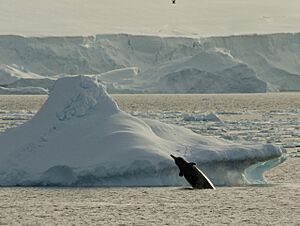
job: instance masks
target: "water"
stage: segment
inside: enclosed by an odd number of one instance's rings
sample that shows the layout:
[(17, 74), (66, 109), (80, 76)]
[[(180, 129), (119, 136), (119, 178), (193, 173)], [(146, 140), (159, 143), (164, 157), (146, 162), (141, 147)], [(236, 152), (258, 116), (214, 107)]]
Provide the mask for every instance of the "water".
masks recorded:
[[(177, 124), (190, 128), (196, 132), (204, 134), (242, 142), (271, 142), (285, 147), (293, 157), (265, 174), (269, 184), (265, 186), (225, 187), (218, 187), (216, 191), (208, 190), (192, 190), (186, 187), (128, 188), (23, 188), (0, 188), (0, 225), (37, 225), (52, 224), (68, 225), (77, 224), (108, 225), (212, 225), (299, 225), (300, 219), (300, 160), (298, 151), (300, 147), (300, 93), (273, 93), (269, 94), (187, 95), (114, 95), (120, 108), (138, 117), (145, 118), (153, 118), (169, 123)], [(30, 119), (46, 99), (46, 96), (0, 96), (0, 132), (10, 127), (16, 126)], [(198, 115), (206, 112), (215, 112), (223, 122), (188, 121), (182, 120), (187, 113)]]

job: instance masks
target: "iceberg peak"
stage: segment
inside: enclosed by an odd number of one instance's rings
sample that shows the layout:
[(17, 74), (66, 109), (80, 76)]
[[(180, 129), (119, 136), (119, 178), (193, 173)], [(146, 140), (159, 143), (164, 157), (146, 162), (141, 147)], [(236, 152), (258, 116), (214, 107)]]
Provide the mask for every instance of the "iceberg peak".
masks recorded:
[(67, 77), (60, 79), (56, 82), (53, 90), (50, 94), (48, 100), (39, 113), (49, 118), (49, 114), (55, 115), (58, 120), (62, 121), (71, 119), (75, 117), (82, 117), (92, 112), (97, 112), (97, 114), (108, 114), (108, 115), (116, 113), (119, 111), (117, 104), (107, 93), (105, 87), (98, 81), (96, 77), (80, 76), (76, 76), (74, 77)]

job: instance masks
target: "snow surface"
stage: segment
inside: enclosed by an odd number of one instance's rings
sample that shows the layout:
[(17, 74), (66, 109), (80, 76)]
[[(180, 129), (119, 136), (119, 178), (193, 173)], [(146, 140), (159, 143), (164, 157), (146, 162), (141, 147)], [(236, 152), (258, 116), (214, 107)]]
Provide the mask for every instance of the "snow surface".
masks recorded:
[[(261, 144), (242, 145), (219, 139), (198, 135), (187, 129), (147, 119), (141, 120), (120, 110), (115, 102), (106, 92), (102, 85), (96, 81), (96, 77), (77, 76), (59, 79), (45, 104), (31, 120), (16, 128), (10, 129), (0, 135), (0, 185), (4, 186), (13, 185), (52, 185), (75, 186), (157, 186), (186, 184), (184, 180), (178, 176), (178, 170), (169, 155), (173, 154), (198, 163), (198, 167), (205, 172), (215, 185), (233, 185), (251, 183), (262, 183), (262, 175), (264, 171), (284, 160), (284, 150), (270, 144), (265, 145)], [(250, 170), (245, 170), (251, 166)]]

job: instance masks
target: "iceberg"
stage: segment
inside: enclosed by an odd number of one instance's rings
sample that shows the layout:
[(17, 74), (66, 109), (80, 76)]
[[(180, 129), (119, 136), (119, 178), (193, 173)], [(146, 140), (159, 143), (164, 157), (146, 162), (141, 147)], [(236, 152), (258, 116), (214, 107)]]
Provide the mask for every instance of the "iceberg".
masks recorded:
[(48, 78), (37, 74), (29, 72), (28, 70), (15, 64), (11, 65), (0, 64), (0, 84), (1, 86), (5, 85), (9, 85), (19, 80), (31, 79), (32, 80), (42, 80)]
[(50, 90), (54, 83), (54, 78), (43, 76), (30, 72), (29, 70), (14, 64), (10, 65), (0, 64), (0, 94), (47, 94), (49, 88)]
[[(270, 161), (279, 162), (284, 159), (284, 150), (271, 144), (237, 144), (230, 141), (199, 135), (185, 128), (148, 119), (140, 119), (120, 110), (116, 102), (107, 93), (103, 85), (97, 81), (97, 77), (78, 76), (61, 78), (56, 81), (48, 99), (37, 114), (29, 121), (18, 127), (9, 129), (0, 135), (0, 186), (142, 186), (170, 186), (185, 185), (186, 181), (178, 176), (178, 170), (169, 154), (183, 157), (189, 161), (196, 162), (198, 166), (211, 180), (216, 185), (226, 185), (230, 186), (255, 183), (272, 164), (265, 164)], [(245, 171), (251, 166), (251, 174)], [(260, 180), (260, 184), (266, 182)], [(259, 170), (254, 171), (257, 166)]]

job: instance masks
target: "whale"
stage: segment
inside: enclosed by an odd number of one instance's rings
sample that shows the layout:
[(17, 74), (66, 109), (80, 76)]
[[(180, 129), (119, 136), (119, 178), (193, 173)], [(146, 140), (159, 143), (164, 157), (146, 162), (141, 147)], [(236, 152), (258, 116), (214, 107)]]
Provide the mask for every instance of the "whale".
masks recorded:
[(179, 176), (181, 177), (185, 176), (184, 177), (191, 186), (196, 189), (215, 189), (215, 187), (208, 177), (196, 166), (196, 163), (192, 162), (187, 162), (184, 158), (180, 157), (175, 157), (175, 156), (171, 154), (170, 156), (174, 159), (175, 163), (179, 169)]

